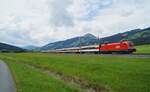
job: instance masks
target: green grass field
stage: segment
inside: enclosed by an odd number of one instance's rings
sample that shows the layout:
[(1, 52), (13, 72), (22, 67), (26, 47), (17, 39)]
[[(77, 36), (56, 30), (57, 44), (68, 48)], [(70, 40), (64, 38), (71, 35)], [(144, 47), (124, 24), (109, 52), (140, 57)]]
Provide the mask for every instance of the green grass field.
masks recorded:
[[(66, 80), (70, 80), (70, 78), (74, 79), (79, 84), (84, 86), (85, 85), (90, 88), (94, 88), (102, 92), (106, 91), (111, 92), (150, 92), (150, 58), (132, 58), (112, 56), (108, 56), (88, 55), (77, 55), (69, 54), (71, 55), (63, 54), (53, 54), (31, 53), (19, 53), (17, 54), (12, 53), (8, 54), (0, 54), (0, 58), (8, 63), (13, 73), (15, 79), (18, 92), (83, 92), (82, 87), (75, 86), (68, 84), (69, 81), (66, 82), (62, 80), (58, 79), (53, 76), (50, 76), (44, 73), (40, 71), (46, 71), (50, 71), (57, 74), (63, 75), (64, 79)], [(40, 72), (33, 68), (27, 66), (32, 66), (38, 68)]]
[(136, 46), (137, 52), (134, 53), (144, 53), (142, 54), (146, 53), (144, 54), (150, 54), (150, 45), (142, 45), (140, 46)]

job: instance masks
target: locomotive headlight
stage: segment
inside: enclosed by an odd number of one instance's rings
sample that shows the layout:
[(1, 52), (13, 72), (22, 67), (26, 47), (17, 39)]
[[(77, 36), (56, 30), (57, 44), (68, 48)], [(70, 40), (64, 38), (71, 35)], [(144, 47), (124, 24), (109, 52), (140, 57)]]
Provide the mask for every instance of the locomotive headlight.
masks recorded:
[(117, 48), (117, 49), (121, 47), (119, 46), (114, 47)]

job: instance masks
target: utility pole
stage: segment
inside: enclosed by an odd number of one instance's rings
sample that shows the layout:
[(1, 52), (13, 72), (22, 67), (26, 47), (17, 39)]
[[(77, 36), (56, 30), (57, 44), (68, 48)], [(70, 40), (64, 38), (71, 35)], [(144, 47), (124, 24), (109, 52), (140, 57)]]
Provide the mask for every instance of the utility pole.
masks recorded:
[(98, 33), (98, 39), (99, 49), (99, 53), (100, 55), (100, 51), (102, 42), (102, 38), (100, 38), (100, 34), (102, 34), (102, 32), (101, 30), (99, 35)]
[(79, 52), (81, 55), (81, 49), (82, 43), (81, 39), (82, 41), (82, 36), (80, 36), (79, 39)]
[(101, 42), (100, 37), (98, 34), (98, 39), (99, 51), (99, 55), (100, 53), (101, 43), (100, 40)]

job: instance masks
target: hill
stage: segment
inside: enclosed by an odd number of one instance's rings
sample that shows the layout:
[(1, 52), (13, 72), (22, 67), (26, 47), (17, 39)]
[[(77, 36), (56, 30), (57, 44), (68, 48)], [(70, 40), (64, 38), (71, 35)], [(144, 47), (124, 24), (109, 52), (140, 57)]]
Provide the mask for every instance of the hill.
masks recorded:
[(101, 42), (107, 42), (105, 41), (112, 42), (118, 42), (122, 40), (126, 40), (133, 41), (135, 45), (137, 45), (150, 44), (150, 26), (149, 28), (143, 29), (137, 29), (129, 31), (122, 33), (117, 34), (112, 36), (106, 37), (101, 39)]
[(2, 43), (0, 43), (0, 52), (21, 52), (26, 50), (15, 46), (13, 46), (8, 44)]
[(61, 48), (76, 47), (82, 45), (83, 46), (84, 45), (88, 45), (97, 44), (97, 40), (98, 41), (96, 37), (94, 35), (90, 34), (86, 34), (86, 35), (79, 37), (77, 37), (65, 40), (66, 41), (60, 41), (48, 44), (40, 48), (42, 50), (57, 49)]
[(134, 35), (130, 35), (125, 38), (125, 39), (133, 41), (135, 44), (135, 45), (139, 45), (150, 44), (150, 26), (149, 28), (143, 29), (136, 32), (135, 33)]
[(126, 40), (133, 41), (135, 45), (137, 45), (150, 44), (150, 26), (149, 28), (143, 29), (137, 29), (129, 31), (123, 33), (119, 33), (108, 37), (101, 38), (100, 41), (95, 36), (91, 34), (87, 34), (83, 36), (79, 37), (76, 37), (62, 41), (60, 41), (48, 44), (40, 48), (40, 50), (44, 50), (57, 49), (62, 48), (75, 47), (80, 46), (97, 44), (106, 42), (110, 43), (114, 42), (118, 42), (122, 40)]

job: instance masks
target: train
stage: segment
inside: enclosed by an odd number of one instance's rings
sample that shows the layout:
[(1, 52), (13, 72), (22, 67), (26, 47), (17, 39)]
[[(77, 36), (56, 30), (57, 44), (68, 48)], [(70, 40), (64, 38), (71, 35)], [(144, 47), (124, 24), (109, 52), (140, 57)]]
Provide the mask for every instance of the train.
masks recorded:
[(136, 50), (134, 46), (133, 42), (129, 41), (119, 41), (121, 42), (109, 43), (105, 43), (97, 45), (95, 45), (82, 46), (67, 48), (57, 49), (49, 51), (49, 52), (62, 53), (90, 53), (105, 54), (111, 54), (115, 53), (122, 54), (129, 54), (135, 52)]

